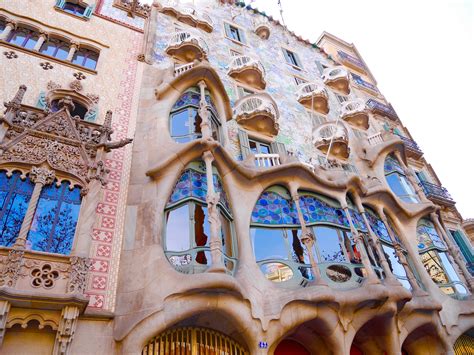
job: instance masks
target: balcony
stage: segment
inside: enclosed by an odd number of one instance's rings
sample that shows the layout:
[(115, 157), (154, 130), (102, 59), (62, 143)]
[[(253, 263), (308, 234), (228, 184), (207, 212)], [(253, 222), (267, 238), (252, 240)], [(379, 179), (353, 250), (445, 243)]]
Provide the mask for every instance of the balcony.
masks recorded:
[(391, 105), (386, 105), (380, 102), (373, 99), (369, 99), (366, 104), (370, 109), (373, 113), (379, 114), (383, 116), (387, 117), (393, 120), (397, 120), (398, 116)]
[(247, 129), (261, 133), (269, 136), (273, 136), (277, 135), (279, 131), (278, 116), (278, 111), (276, 105), (267, 95), (256, 94), (254, 95), (249, 95), (238, 101), (234, 109), (234, 113), (237, 123)]
[(341, 66), (331, 68), (327, 68), (323, 71), (322, 78), (325, 84), (330, 87), (334, 89), (347, 95), (350, 92), (348, 71)]
[(446, 188), (430, 183), (426, 181), (421, 181), (419, 184), (422, 188), (427, 198), (433, 202), (441, 205), (450, 207), (455, 205), (455, 201), (453, 199), (450, 195)]
[(358, 75), (351, 73), (352, 78), (353, 82), (361, 88), (367, 91), (372, 94), (379, 94), (379, 92), (378, 88), (374, 85), (364, 80)]
[(313, 142), (316, 148), (326, 154), (327, 154), (328, 150), (332, 156), (339, 158), (345, 159), (349, 157), (350, 151), (348, 139), (348, 134), (346, 128), (341, 124), (337, 124), (333, 122), (327, 122), (317, 127), (313, 135)]
[(345, 121), (356, 127), (361, 128), (367, 130), (369, 127), (369, 113), (367, 108), (363, 100), (359, 99), (355, 100), (344, 102), (341, 108), (341, 112), (340, 117)]
[(353, 69), (363, 73), (366, 73), (366, 68), (363, 62), (357, 58), (346, 53), (342, 51), (338, 51), (338, 56), (342, 64)]
[(265, 72), (264, 68), (258, 59), (253, 58), (245, 55), (234, 57), (229, 66), (228, 75), (237, 80), (255, 88), (262, 90), (266, 87), (265, 76)]
[(398, 136), (403, 142), (405, 146), (406, 155), (415, 159), (419, 159), (423, 156), (423, 152), (422, 151), (415, 141), (412, 140), (408, 138), (402, 136)]
[(191, 62), (195, 60), (201, 60), (207, 57), (208, 53), (208, 47), (205, 41), (197, 34), (191, 32), (185, 31), (175, 33), (173, 36), (172, 36), (166, 49), (167, 54), (185, 62)]
[(322, 83), (312, 82), (314, 83), (304, 83), (299, 85), (296, 93), (298, 102), (304, 106), (308, 108), (324, 114), (326, 114), (329, 112), (328, 97), (327, 92)]
[(256, 25), (255, 28), (255, 32), (260, 38), (265, 40), (269, 38), (270, 34), (270, 27), (267, 19), (265, 18), (266, 19), (259, 20)]
[(258, 167), (264, 168), (268, 167), (277, 166), (281, 165), (280, 157), (279, 154), (255, 154), (255, 165)]
[(176, 0), (170, 0), (164, 3), (160, 10), (162, 13), (170, 15), (176, 17), (177, 20), (187, 24), (193, 27), (201, 29), (207, 32), (213, 32), (213, 22), (209, 15), (205, 13), (199, 12), (191, 5), (182, 5), (177, 4)]

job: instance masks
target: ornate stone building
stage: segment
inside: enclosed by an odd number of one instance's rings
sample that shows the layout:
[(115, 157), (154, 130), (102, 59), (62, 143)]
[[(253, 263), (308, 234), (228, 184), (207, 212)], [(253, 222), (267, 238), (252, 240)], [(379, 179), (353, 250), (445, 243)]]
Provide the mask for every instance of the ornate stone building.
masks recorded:
[(0, 115), (0, 345), (2, 354), (110, 354), (115, 353), (174, 354), (474, 354), (474, 258), (472, 250), (473, 220), (463, 221), (454, 202), (389, 102), (377, 88), (377, 83), (355, 46), (324, 32), (316, 43), (305, 42), (277, 21), (241, 2), (212, 0), (139, 2), (135, 0), (0, 1), (1, 95), (6, 107)]

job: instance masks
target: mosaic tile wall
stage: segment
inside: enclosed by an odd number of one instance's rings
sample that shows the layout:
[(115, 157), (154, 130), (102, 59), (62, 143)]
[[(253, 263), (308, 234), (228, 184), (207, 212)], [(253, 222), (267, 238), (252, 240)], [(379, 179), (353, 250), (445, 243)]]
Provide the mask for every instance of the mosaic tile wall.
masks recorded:
[[(190, 29), (199, 33), (209, 47), (209, 61), (216, 68), (229, 96), (232, 107), (238, 99), (234, 80), (227, 75), (231, 58), (230, 49), (259, 58), (266, 71), (265, 79), (267, 83), (266, 92), (270, 94), (277, 103), (280, 113), (280, 131), (276, 140), (285, 144), (288, 149), (297, 153), (301, 160), (306, 161), (317, 156), (317, 152), (312, 143), (312, 131), (314, 127), (310, 114), (296, 99), (296, 86), (294, 74), (309, 81), (321, 79), (315, 61), (328, 62), (319, 50), (301, 42), (289, 34), (284, 32), (281, 26), (270, 24), (271, 30), (270, 38), (266, 41), (259, 38), (253, 31), (255, 21), (262, 17), (242, 8), (225, 6), (218, 6), (215, 1), (199, 1), (203, 5), (199, 7), (209, 14), (214, 23), (214, 30), (210, 33), (195, 29), (169, 16), (159, 13), (158, 16), (154, 54), (156, 65), (168, 65), (172, 62), (165, 52), (171, 33), (174, 33), (176, 25), (185, 30)], [(245, 29), (246, 45), (239, 45), (225, 37), (224, 20)], [(304, 70), (297, 70), (286, 64), (282, 50), (282, 46), (294, 51), (300, 57)], [(233, 144), (236, 159), (241, 159), (237, 132), (238, 126), (234, 119), (228, 123), (230, 140)], [(330, 100), (330, 112), (326, 117), (330, 120), (336, 120), (340, 106), (334, 94), (328, 89)], [(354, 90), (350, 97), (356, 98)]]

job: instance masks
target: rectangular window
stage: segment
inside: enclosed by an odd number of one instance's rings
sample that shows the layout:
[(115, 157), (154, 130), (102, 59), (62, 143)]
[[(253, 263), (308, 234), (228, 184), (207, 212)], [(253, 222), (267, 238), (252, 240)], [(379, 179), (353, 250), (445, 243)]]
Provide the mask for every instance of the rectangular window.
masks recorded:
[(249, 143), (250, 149), (253, 154), (269, 154), (271, 153), (271, 149), (269, 144), (263, 143), (259, 141), (251, 139), (249, 139)]
[(228, 23), (224, 23), (226, 37), (234, 41), (241, 43), (246, 43), (244, 31), (241, 29)]
[(301, 65), (299, 60), (296, 54), (293, 52), (289, 50), (285, 49), (283, 49), (283, 52), (287, 63), (293, 66), (301, 68)]
[(307, 83), (307, 80), (304, 79), (296, 76), (294, 78), (296, 85), (298, 85), (302, 84)]

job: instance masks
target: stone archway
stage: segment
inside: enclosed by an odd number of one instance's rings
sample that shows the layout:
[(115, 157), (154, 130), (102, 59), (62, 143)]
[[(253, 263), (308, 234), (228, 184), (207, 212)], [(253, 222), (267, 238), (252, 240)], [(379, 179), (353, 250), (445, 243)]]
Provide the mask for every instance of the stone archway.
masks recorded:
[(446, 354), (446, 347), (444, 343), (438, 333), (434, 325), (429, 323), (421, 326), (415, 329), (408, 335), (403, 343), (402, 348), (407, 354), (412, 355), (423, 355), (428, 354), (439, 355)]
[(352, 355), (385, 354), (392, 354), (398, 352), (400, 346), (394, 334), (396, 333), (395, 326), (391, 315), (384, 315), (375, 317), (366, 322), (356, 333), (351, 345), (350, 354)]
[(274, 355), (310, 355), (311, 353), (300, 343), (292, 339), (290, 339), (286, 338), (279, 343), (274, 352)]

